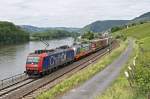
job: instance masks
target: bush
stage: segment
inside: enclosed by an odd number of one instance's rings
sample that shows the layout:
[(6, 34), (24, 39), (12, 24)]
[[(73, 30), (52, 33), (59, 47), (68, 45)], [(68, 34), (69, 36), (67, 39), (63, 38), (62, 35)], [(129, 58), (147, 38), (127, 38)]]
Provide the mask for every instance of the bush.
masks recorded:
[(127, 37), (121, 33), (118, 33), (115, 37), (115, 39), (122, 39), (124, 42), (127, 38)]
[(127, 26), (117, 26), (112, 28), (111, 27), (111, 31), (112, 33), (123, 29)]
[(89, 32), (83, 34), (82, 37), (84, 39), (88, 39), (89, 40), (94, 39), (94, 33), (89, 31)]
[(137, 89), (140, 93), (147, 94), (149, 91), (150, 93), (150, 52), (141, 52), (138, 54), (140, 54), (137, 60), (137, 65), (135, 71), (135, 83), (137, 87)]

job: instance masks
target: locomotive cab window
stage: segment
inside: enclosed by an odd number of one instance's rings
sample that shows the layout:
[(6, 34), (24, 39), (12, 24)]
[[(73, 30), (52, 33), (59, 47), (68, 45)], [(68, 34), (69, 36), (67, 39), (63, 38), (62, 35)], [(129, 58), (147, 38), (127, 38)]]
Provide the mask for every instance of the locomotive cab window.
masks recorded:
[(28, 57), (27, 60), (27, 62), (25, 63), (30, 64), (38, 64), (39, 60), (39, 57)]

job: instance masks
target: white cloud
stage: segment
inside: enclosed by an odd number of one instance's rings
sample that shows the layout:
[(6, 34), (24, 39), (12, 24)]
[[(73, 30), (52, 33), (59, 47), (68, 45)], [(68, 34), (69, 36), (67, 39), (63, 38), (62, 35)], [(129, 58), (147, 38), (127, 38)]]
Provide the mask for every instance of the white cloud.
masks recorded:
[(8, 0), (0, 0), (0, 12), (1, 12), (0, 16), (0, 20), (6, 20), (14, 22), (16, 24), (27, 24), (39, 26), (66, 26), (77, 27), (81, 27), (89, 23), (97, 20), (118, 19), (131, 19), (139, 15), (149, 11), (150, 7), (150, 3), (149, 0)]

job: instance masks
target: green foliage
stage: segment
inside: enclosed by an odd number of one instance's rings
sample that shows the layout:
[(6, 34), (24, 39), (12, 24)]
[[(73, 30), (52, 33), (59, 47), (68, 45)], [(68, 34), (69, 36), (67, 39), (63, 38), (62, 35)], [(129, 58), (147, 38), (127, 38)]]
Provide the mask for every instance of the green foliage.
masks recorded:
[(105, 20), (103, 21), (97, 21), (90, 24), (86, 26), (81, 29), (81, 32), (84, 32), (91, 31), (95, 33), (95, 32), (99, 32), (108, 31), (106, 30), (110, 29), (115, 26), (120, 26), (125, 24), (129, 22), (129, 20)]
[(120, 33), (120, 34), (115, 35), (115, 39), (120, 39), (124, 41), (128, 38), (123, 34)]
[(123, 29), (126, 28), (126, 24), (125, 26), (116, 26), (111, 28), (111, 31), (112, 33)]
[(20, 29), (21, 28), (16, 26), (12, 23), (8, 22), (0, 22), (0, 44), (10, 44), (24, 42), (29, 40), (29, 33), (26, 32)]
[(62, 30), (50, 30), (46, 31), (41, 33), (41, 32), (33, 34), (32, 37), (38, 40), (43, 39), (47, 40), (52, 39), (57, 39), (67, 37), (76, 37), (80, 34), (74, 32), (70, 32)]
[(89, 31), (87, 32), (82, 35), (82, 39), (86, 39), (90, 40), (94, 39), (94, 33)]
[(146, 37), (148, 38), (145, 38), (139, 41), (139, 42), (143, 42), (138, 44), (140, 44), (139, 47), (140, 47), (139, 50), (138, 57), (136, 61), (137, 66), (136, 64), (135, 75), (135, 80), (137, 88), (140, 93), (146, 94), (150, 92), (150, 42), (149, 44), (150, 40), (150, 37)]
[(149, 93), (150, 87), (150, 67), (146, 67), (142, 65), (139, 65), (138, 63), (138, 67), (136, 69), (135, 76), (136, 74), (135, 79), (137, 88), (140, 94), (141, 93), (145, 94)]
[(44, 32), (48, 30), (64, 30), (70, 32), (79, 32), (80, 28), (76, 28), (66, 27), (39, 27), (28, 25), (20, 25), (20, 27), (24, 30), (29, 32), (32, 33)]
[(146, 23), (142, 24), (130, 27), (126, 29), (121, 30), (114, 33), (113, 34), (114, 36), (120, 34), (120, 33), (127, 37), (133, 37), (137, 39), (144, 39), (142, 38), (150, 36), (150, 23)]

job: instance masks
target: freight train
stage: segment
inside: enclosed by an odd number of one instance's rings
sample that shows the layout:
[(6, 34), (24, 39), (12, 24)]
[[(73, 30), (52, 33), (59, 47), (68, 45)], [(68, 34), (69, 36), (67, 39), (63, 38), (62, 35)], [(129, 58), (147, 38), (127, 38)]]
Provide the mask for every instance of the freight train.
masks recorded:
[(26, 67), (26, 72), (29, 76), (38, 75), (44, 75), (49, 73), (55, 69), (57, 69), (59, 67), (64, 66), (73, 62), (79, 60), (84, 57), (93, 53), (100, 50), (101, 49), (106, 47), (112, 42), (111, 38), (107, 38), (109, 37), (106, 38), (98, 39), (90, 41), (89, 43), (83, 44), (84, 43), (79, 44), (75, 44), (70, 47), (68, 46), (62, 46), (55, 49), (45, 50), (37, 50), (33, 53), (31, 53), (27, 56)]

